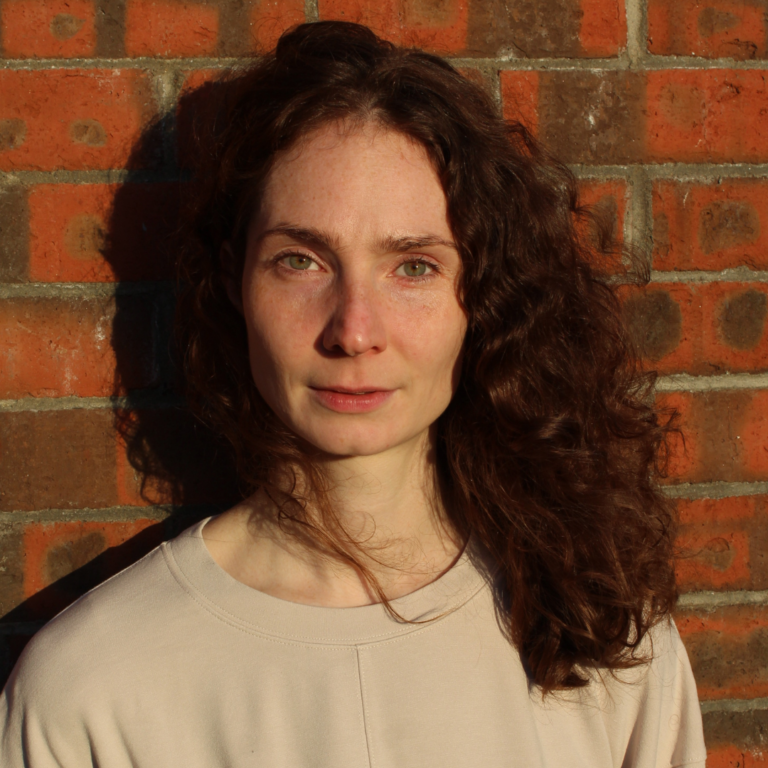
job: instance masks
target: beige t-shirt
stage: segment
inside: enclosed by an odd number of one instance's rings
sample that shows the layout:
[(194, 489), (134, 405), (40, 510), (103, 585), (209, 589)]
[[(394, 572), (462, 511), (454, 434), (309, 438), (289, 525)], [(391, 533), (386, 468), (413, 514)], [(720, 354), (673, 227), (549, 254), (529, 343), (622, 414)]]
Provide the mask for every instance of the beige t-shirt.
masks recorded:
[(672, 624), (653, 630), (653, 663), (623, 674), (624, 683), (608, 675), (580, 691), (544, 699), (531, 687), (517, 653), (498, 629), (492, 593), (470, 550), (439, 580), (393, 603), (407, 619), (440, 618), (418, 625), (395, 622), (380, 605), (352, 608), (325, 608), (292, 603), (260, 593), (231, 578), (210, 556), (201, 536), (203, 521), (81, 598), (38, 633), (24, 652), (0, 699), (0, 764), (5, 768), (306, 768), (450, 768), (454, 767), (587, 768), (665, 768), (672, 766), (704, 766), (705, 754), (699, 705), (687, 655)]

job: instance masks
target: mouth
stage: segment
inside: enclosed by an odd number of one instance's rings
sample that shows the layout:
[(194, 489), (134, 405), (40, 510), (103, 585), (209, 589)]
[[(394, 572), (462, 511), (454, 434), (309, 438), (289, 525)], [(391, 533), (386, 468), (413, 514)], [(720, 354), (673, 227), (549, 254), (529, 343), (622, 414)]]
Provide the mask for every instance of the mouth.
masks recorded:
[(325, 387), (309, 386), (309, 388), (317, 402), (325, 409), (339, 413), (363, 413), (375, 410), (384, 405), (396, 391), (368, 385), (353, 388), (334, 386)]

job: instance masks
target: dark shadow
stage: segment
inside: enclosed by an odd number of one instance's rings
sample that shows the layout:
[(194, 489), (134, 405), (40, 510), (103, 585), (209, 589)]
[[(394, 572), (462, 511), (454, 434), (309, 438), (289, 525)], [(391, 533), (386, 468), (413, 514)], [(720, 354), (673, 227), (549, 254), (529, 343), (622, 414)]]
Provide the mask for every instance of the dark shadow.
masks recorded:
[[(169, 517), (146, 528), (122, 544), (105, 549), (97, 545), (79, 559), (83, 564), (70, 571), (0, 618), (0, 688), (33, 631), (86, 592), (128, 566), (160, 544), (206, 516), (223, 510), (242, 498), (228, 446), (196, 420), (184, 404), (183, 388), (172, 330), (177, 289), (175, 275), (180, 211), (193, 182), (189, 168), (192, 149), (191, 137), (211, 131), (227, 84), (211, 82), (182, 95), (176, 115), (160, 119), (148, 126), (132, 150), (126, 178), (116, 192), (106, 231), (95, 233), (103, 244), (102, 253), (116, 276), (111, 342), (116, 356), (114, 425), (121, 444), (118, 450), (118, 496), (122, 505), (137, 506), (135, 519), (145, 515), (141, 507), (162, 507)], [(80, 539), (71, 545), (83, 549)]]

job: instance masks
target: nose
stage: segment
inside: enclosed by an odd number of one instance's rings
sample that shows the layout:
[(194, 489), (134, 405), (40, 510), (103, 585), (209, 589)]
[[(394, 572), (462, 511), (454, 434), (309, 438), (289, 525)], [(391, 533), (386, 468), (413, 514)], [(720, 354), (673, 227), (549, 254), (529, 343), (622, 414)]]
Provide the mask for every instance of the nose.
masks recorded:
[(335, 292), (333, 312), (324, 330), (322, 338), (323, 347), (330, 352), (342, 352), (349, 356), (357, 356), (372, 350), (378, 352), (385, 351), (387, 343), (386, 329), (380, 313), (378, 304), (380, 299), (374, 286), (361, 279), (348, 279), (338, 285)]

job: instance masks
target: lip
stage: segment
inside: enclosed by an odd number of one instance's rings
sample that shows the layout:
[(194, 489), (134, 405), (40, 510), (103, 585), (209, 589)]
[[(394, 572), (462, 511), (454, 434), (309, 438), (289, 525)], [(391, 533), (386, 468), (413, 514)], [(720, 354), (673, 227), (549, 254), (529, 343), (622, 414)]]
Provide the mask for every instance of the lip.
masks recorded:
[(341, 413), (363, 413), (376, 410), (389, 400), (396, 390), (388, 390), (365, 386), (355, 389), (340, 387), (327, 388), (311, 387), (309, 388), (315, 398), (321, 405), (330, 410)]

